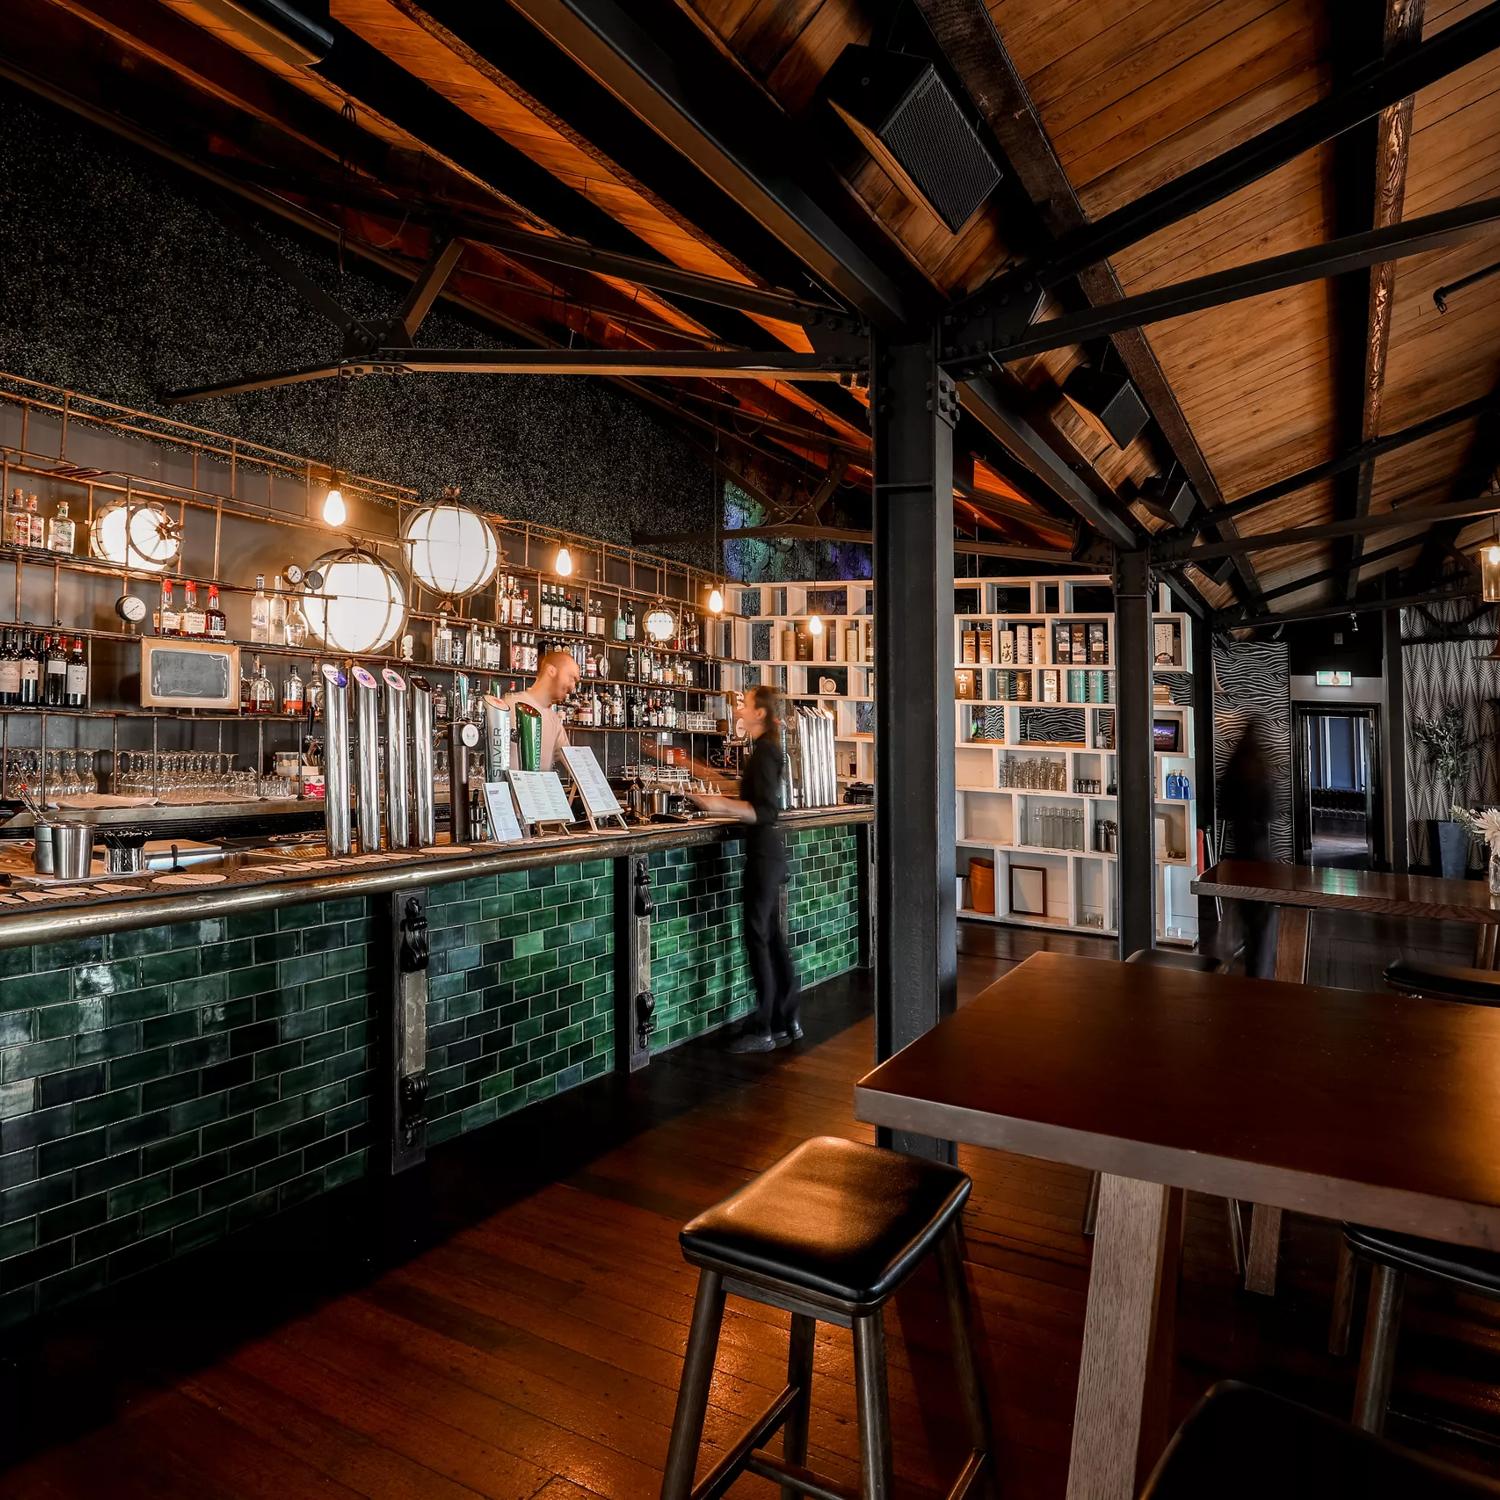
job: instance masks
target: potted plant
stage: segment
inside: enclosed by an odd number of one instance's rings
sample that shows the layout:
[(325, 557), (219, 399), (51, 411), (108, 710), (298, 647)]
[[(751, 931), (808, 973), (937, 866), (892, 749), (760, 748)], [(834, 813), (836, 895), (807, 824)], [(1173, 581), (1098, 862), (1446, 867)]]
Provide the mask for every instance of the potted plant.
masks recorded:
[(1475, 809), (1471, 811), (1455, 804), (1451, 810), (1454, 819), (1472, 840), (1483, 842), (1487, 847), (1488, 888), (1492, 895), (1500, 895), (1500, 808)]
[[(1423, 748), (1440, 784), (1443, 805), (1451, 810), (1458, 805), (1470, 779), (1478, 739), (1469, 739), (1465, 730), (1463, 709), (1457, 704), (1450, 704), (1436, 717), (1416, 716), (1412, 725), (1413, 736)], [(1440, 873), (1446, 878), (1462, 878), (1468, 868), (1469, 834), (1464, 825), (1451, 817), (1433, 821), (1433, 844), (1437, 854)]]

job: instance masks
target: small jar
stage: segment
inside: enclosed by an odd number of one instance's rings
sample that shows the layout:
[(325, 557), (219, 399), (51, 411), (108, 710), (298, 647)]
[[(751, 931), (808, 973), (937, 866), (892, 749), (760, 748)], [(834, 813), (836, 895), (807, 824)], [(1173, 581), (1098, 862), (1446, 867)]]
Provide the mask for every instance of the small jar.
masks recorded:
[(1488, 888), (1491, 896), (1500, 896), (1500, 852), (1492, 849), (1489, 854), (1488, 865)]

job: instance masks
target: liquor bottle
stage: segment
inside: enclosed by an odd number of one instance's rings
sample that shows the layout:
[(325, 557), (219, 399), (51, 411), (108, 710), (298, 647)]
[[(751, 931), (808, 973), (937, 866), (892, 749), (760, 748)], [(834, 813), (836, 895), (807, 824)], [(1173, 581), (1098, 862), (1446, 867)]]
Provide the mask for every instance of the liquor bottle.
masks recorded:
[(305, 693), (303, 680), (293, 662), (289, 667), (283, 684), (282, 695), (282, 711), (286, 714), (301, 714), (305, 707)]
[(203, 637), (207, 632), (207, 621), (205, 611), (199, 607), (196, 581), (187, 579), (184, 583), (184, 596), (183, 607), (179, 621), (179, 627), (182, 635), (192, 637)]
[(66, 688), (67, 658), (61, 635), (46, 637), (44, 643), (45, 666), (44, 683), (44, 701), (49, 706), (63, 706)]
[(24, 706), (37, 706), (41, 701), (41, 659), (36, 647), (34, 632), (26, 631), (23, 637), (20, 659), (20, 703)]
[(256, 590), (251, 602), (250, 619), (250, 639), (253, 644), (270, 644), (270, 603), (266, 595), (264, 575), (255, 575)]
[(306, 643), (310, 627), (299, 596), (293, 593), (287, 603), (285, 626), (285, 642), (287, 646), (296, 649), (303, 649)]
[(164, 578), (161, 589), (161, 601), (158, 619), (158, 633), (163, 636), (177, 636), (181, 629), (181, 618), (174, 602), (172, 581)]
[(205, 614), (205, 629), (208, 636), (214, 639), (223, 639), (227, 637), (227, 619), (221, 607), (217, 585), (210, 584), (208, 592), (208, 605)]
[(14, 706), (20, 702), (20, 653), (14, 630), (6, 630), (0, 648), (0, 706)]
[(434, 634), (433, 660), (440, 664), (446, 664), (451, 661), (452, 641), (452, 632), (447, 611), (441, 609)]
[(46, 544), (46, 524), (38, 509), (38, 496), (33, 493), (28, 496), (28, 517), (29, 533), (28, 546), (37, 549), (44, 549)]
[(288, 608), (282, 575), (275, 575), (273, 582), (273, 591), (268, 602), (268, 619), (269, 643), (277, 645), (287, 645), (287, 630)]
[(623, 600), (617, 602), (617, 607), (614, 622), (613, 634), (616, 641), (623, 641), (627, 638), (626, 631), (626, 621)]
[(251, 713), (261, 715), (273, 713), (275, 709), (273, 686), (258, 655), (254, 661), (254, 668), (249, 689)]
[(30, 530), (30, 522), (24, 492), (17, 486), (12, 492), (9, 512), (6, 518), (5, 541), (10, 545), (23, 548), (29, 546)]
[(83, 708), (87, 704), (89, 685), (89, 670), (81, 637), (75, 637), (71, 654), (67, 663), (65, 678), (64, 704), (72, 708)]
[(72, 554), (75, 550), (76, 532), (76, 523), (69, 517), (69, 502), (65, 499), (58, 502), (57, 511), (48, 524), (47, 531), (47, 550), (56, 553)]

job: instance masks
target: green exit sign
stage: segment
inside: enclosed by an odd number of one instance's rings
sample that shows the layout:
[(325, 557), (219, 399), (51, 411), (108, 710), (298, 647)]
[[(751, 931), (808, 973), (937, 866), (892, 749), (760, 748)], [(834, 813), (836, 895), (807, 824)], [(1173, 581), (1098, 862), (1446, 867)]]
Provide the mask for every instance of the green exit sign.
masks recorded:
[(1318, 670), (1315, 674), (1316, 685), (1322, 687), (1352, 687), (1352, 673), (1347, 670)]

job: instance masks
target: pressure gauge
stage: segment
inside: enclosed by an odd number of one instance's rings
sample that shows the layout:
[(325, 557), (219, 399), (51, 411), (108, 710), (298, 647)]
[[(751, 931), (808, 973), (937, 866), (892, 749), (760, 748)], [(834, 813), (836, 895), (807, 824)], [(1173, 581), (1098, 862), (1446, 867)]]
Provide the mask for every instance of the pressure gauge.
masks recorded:
[(302, 578), (308, 589), (314, 592), (321, 590), (324, 584), (324, 574), (319, 570), (315, 568), (306, 571)]
[(302, 583), (305, 575), (302, 567), (294, 563), (289, 563), (283, 568), (282, 575), (287, 584), (294, 587)]
[(114, 608), (118, 617), (133, 627), (145, 619), (148, 612), (146, 602), (139, 597), (127, 593), (120, 596), (115, 602)]

